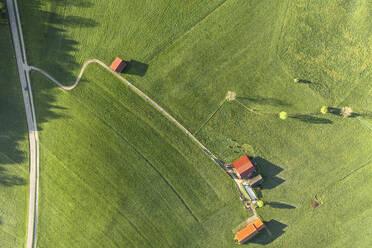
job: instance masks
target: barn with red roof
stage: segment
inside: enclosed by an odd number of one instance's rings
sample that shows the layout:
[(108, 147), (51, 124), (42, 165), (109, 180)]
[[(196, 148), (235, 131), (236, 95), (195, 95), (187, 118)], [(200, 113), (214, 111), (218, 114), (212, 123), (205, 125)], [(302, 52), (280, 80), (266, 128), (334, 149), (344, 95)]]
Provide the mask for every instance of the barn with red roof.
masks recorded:
[(238, 177), (242, 179), (248, 177), (249, 177), (255, 172), (255, 168), (250, 160), (247, 155), (244, 155), (244, 156), (238, 159), (232, 163), (232, 165)]
[(110, 66), (110, 70), (111, 69), (116, 72), (118, 73), (122, 72), (124, 68), (125, 68), (127, 64), (126, 61), (123, 60), (117, 57), (115, 59)]

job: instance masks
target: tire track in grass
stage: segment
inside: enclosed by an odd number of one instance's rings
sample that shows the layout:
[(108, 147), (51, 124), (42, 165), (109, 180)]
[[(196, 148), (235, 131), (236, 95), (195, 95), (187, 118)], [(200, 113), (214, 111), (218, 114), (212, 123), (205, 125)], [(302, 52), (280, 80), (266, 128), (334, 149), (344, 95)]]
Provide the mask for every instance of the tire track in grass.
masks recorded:
[(328, 191), (330, 190), (323, 190), (328, 188), (333, 187), (339, 183), (343, 181), (354, 174), (355, 173), (364, 168), (368, 166), (372, 165), (372, 158), (371, 156), (368, 160), (359, 167), (351, 171), (339, 179), (331, 183), (324, 187), (315, 194), (315, 196), (316, 198), (318, 194), (324, 193)]
[(175, 44), (185, 36), (189, 33), (193, 31), (192, 30), (200, 24), (215, 12), (225, 4), (228, 0), (225, 0), (223, 1), (210, 11), (203, 17), (198, 21), (195, 23), (188, 29), (177, 37), (171, 41), (168, 42), (168, 45), (164, 45), (166, 46), (162, 48), (161, 49), (150, 56), (149, 57), (147, 63), (149, 64), (162, 53)]
[(226, 99), (224, 99), (219, 105), (217, 108), (207, 119), (197, 130), (194, 134), (195, 135), (197, 135), (208, 123), (217, 113), (223, 106), (226, 102)]
[(224, 164), (212, 153), (208, 149), (189, 131), (181, 124), (171, 115), (159, 105), (139, 89), (127, 80), (117, 73), (109, 68), (108, 66), (101, 61), (97, 59), (92, 59), (85, 62), (75, 82), (70, 86), (66, 86), (62, 84), (47, 73), (41, 69), (33, 66), (29, 66), (29, 70), (34, 70), (44, 75), (54, 83), (61, 88), (65, 90), (71, 90), (75, 88), (79, 83), (88, 65), (94, 63), (98, 64), (109, 72), (121, 81), (138, 95), (143, 98), (146, 102), (150, 104), (158, 111), (162, 114), (169, 120), (172, 122), (180, 129), (199, 146), (210, 159), (215, 163), (226, 173), (234, 180), (236, 184), (239, 184), (239, 180), (235, 176), (234, 174), (230, 173)]
[[(139, 150), (123, 136), (113, 127), (104, 121), (96, 112), (92, 111), (92, 109), (83, 104), (77, 97), (74, 97), (75, 100), (88, 111), (99, 120), (110, 130), (123, 141), (131, 147), (135, 153), (145, 160), (146, 163), (152, 167), (152, 168), (162, 179), (170, 188), (175, 194), (178, 199), (179, 199), (186, 209), (197, 223), (201, 223), (197, 216), (193, 213), (191, 209), (184, 200), (181, 196), (171, 184), (161, 173)], [(72, 172), (74, 174), (91, 190), (96, 193), (93, 188), (90, 187), (84, 180), (74, 173)], [(119, 215), (123, 216), (133, 227), (135, 227), (133, 223), (123, 215), (121, 214)], [(136, 116), (136, 114), (135, 114), (128, 109), (128, 111), (132, 114)], [(70, 169), (65, 166), (64, 167), (68, 170)], [(119, 213), (121, 211), (120, 210), (116, 208)], [(117, 186), (113, 185), (111, 185), (115, 188)], [(137, 228), (136, 231), (140, 232)], [(146, 237), (145, 239), (149, 242), (151, 241), (148, 241)], [(126, 109), (127, 107), (123, 105)], [(58, 160), (62, 162), (59, 158)], [(57, 158), (55, 154), (54, 156)], [(140, 235), (144, 237), (142, 234)]]
[(147, 162), (147, 164), (151, 166), (151, 167), (162, 179), (169, 187), (174, 193), (177, 197), (182, 203), (193, 218), (197, 223), (200, 223), (199, 219), (197, 217), (192, 211), (191, 209), (184, 200), (181, 196), (171, 184), (153, 164), (140, 152), (138, 151), (136, 147), (131, 144), (132, 143), (127, 142), (136, 152), (137, 153)]
[[(93, 195), (95, 192), (96, 197), (94, 198), (101, 200), (103, 199), (103, 203), (109, 207), (113, 208), (108, 208), (111, 213), (118, 213), (130, 224), (131, 224), (126, 217), (121, 214), (120, 213), (117, 208), (113, 207), (113, 204), (98, 195), (98, 193), (84, 180), (67, 166), (65, 164), (62, 160), (45, 146), (44, 147), (41, 143), (40, 146), (48, 152), (56, 160), (60, 163), (65, 170), (66, 170), (74, 177), (85, 186), (87, 190), (93, 192)], [(45, 202), (48, 203), (51, 208), (65, 216), (62, 211), (58, 208), (54, 207), (54, 204), (50, 204), (50, 203), (54, 203), (45, 198)], [(69, 195), (75, 204), (81, 208), (79, 209), (85, 209), (79, 203), (73, 195)], [(61, 184), (58, 184), (58, 187), (60, 187), (62, 192), (65, 190), (65, 185)], [(87, 241), (86, 243), (89, 244), (89, 240), (83, 236), (83, 239)], [(73, 224), (73, 223), (69, 218), (68, 221), (69, 223)], [(128, 242), (132, 243), (132, 241), (126, 238)], [(123, 231), (122, 234), (126, 234)], [(135, 231), (139, 231), (137, 230), (135, 229)], [(142, 236), (141, 234), (140, 232), (140, 236)], [(55, 182), (54, 185), (56, 185)], [(145, 240), (147, 240), (146, 237)]]
[[(152, 168), (163, 180), (171, 189), (182, 203), (191, 215), (195, 221), (199, 223), (200, 221), (197, 217), (192, 211), (185, 201), (172, 185), (162, 174), (141, 152), (131, 143), (123, 136), (113, 127), (106, 122), (98, 115), (93, 111), (85, 105), (77, 98), (75, 96), (75, 100), (80, 103), (79, 104), (87, 109), (93, 115), (103, 123), (111, 130), (122, 140), (130, 146), (139, 156), (145, 160), (147, 164), (151, 166)], [(128, 112), (139, 118), (141, 120), (146, 123), (148, 123), (136, 114), (134, 113), (126, 106), (120, 102), (120, 103), (124, 108), (128, 110)], [(180, 155), (184, 157), (184, 155), (178, 151), (179, 150), (172, 145), (171, 145)], [(148, 126), (152, 127), (151, 125)]]
[[(36, 71), (40, 73), (46, 77), (59, 87), (65, 90), (71, 90), (75, 88), (79, 83), (87, 66), (92, 63), (96, 63), (108, 71), (117, 78), (138, 95), (151, 105), (165, 117), (174, 124), (180, 129), (191, 139), (196, 143), (203, 152), (228, 175), (232, 178), (237, 185), (240, 185), (240, 180), (236, 178), (236, 176), (228, 170), (226, 166), (212, 153), (190, 132), (171, 115), (164, 109), (144, 93), (131, 83), (116, 72), (112, 70), (105, 64), (101, 61), (97, 59), (92, 59), (85, 62), (75, 82), (70, 86), (66, 86), (62, 84), (47, 73), (41, 69), (36, 67), (27, 65), (23, 65), (25, 69), (28, 72), (32, 70)], [(164, 181), (169, 185), (176, 195), (184, 205), (196, 222), (199, 222), (198, 218), (195, 216), (187, 204), (173, 187), (154, 166), (154, 170), (157, 171)], [(133, 147), (148, 163), (149, 165), (153, 167), (149, 160), (146, 159), (132, 144), (127, 141), (127, 143)], [(126, 139), (116, 132), (116, 130), (109, 126), (102, 118), (98, 117), (104, 124), (110, 128), (121, 137), (126, 141)], [(35, 247), (36, 244), (36, 232), (34, 232), (33, 238), (32, 242)], [(35, 216), (33, 224), (34, 229), (36, 230), (37, 224), (37, 219)], [(33, 207), (37, 206), (38, 202), (37, 199), (34, 203)], [(31, 91), (30, 84), (28, 89)]]
[(28, 67), (29, 70), (34, 70), (44, 75), (54, 83), (61, 88), (67, 90), (71, 90), (75, 88), (79, 83), (84, 72), (88, 65), (92, 63), (96, 63), (98, 64), (108, 71), (117, 78), (138, 95), (143, 98), (146, 102), (150, 104), (158, 111), (162, 114), (170, 121), (173, 123), (180, 129), (202, 149), (207, 156), (215, 163), (227, 174), (234, 180), (236, 184), (239, 184), (239, 181), (233, 173), (230, 173), (226, 166), (211, 152), (207, 148), (188, 130), (171, 115), (164, 109), (148, 96), (143, 92), (127, 80), (117, 73), (109, 68), (108, 66), (101, 61), (97, 59), (92, 59), (85, 62), (80, 72), (78, 77), (72, 86), (65, 86), (41, 69), (31, 66)]
[(141, 158), (145, 160), (148, 165), (156, 172), (169, 187), (175, 194), (177, 197), (185, 207), (190, 214), (197, 223), (201, 222), (200, 221), (197, 217), (192, 211), (191, 209), (184, 200), (181, 196), (172, 185), (152, 163), (131, 143), (114, 128), (107, 123), (102, 118), (97, 115), (96, 114), (96, 118), (97, 118), (107, 127), (114, 132), (117, 136), (131, 147)]
[[(81, 177), (73, 171), (67, 166), (66, 167), (65, 163), (46, 147), (43, 148), (48, 151), (50, 153), (61, 163), (63, 167), (79, 180), (95, 197), (97, 199), (99, 199), (108, 206), (109, 206), (108, 210), (114, 214), (116, 213), (120, 215), (124, 220), (128, 222), (137, 233), (152, 247), (151, 244), (150, 240), (146, 238), (143, 234), (129, 218), (125, 216), (119, 208), (113, 205), (113, 203), (104, 196), (103, 196), (98, 193)], [(132, 241), (128, 239), (129, 242), (132, 243)], [(73, 195), (70, 197), (74, 199)], [(79, 201), (75, 201), (76, 204)]]
[[(180, 156), (186, 161), (192, 165), (194, 163), (188, 159), (190, 158), (184, 154), (179, 148), (174, 145), (174, 142), (172, 142), (155, 126), (150, 122), (137, 112), (132, 111), (125, 103), (121, 102), (119, 97), (118, 105), (119, 104), (123, 108), (143, 122), (145, 123), (155, 131), (160, 137), (164, 139), (165, 142), (177, 152), (179, 156)], [(219, 200), (221, 199), (215, 189), (215, 187), (213, 187), (209, 181), (205, 179), (202, 172), (201, 174), (197, 174), (200, 175), (203, 179), (204, 177), (204, 182), (212, 189), (215, 195)], [(108, 88), (104, 87), (101, 85), (94, 82), (93, 82), (96, 86), (100, 88), (104, 91), (108, 92), (111, 96), (115, 98), (116, 97)], [(121, 109), (121, 108), (117, 108), (117, 110)], [(94, 112), (90, 110), (92, 113)], [(78, 99), (75, 100), (79, 101)]]

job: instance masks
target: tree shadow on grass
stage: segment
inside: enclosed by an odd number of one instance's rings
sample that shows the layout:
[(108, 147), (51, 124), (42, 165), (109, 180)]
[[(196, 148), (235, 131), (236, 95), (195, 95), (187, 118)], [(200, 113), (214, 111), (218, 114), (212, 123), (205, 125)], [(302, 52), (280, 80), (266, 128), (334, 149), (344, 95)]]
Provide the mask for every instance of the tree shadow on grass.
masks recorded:
[(273, 164), (265, 159), (261, 157), (257, 157), (253, 160), (257, 163), (258, 171), (262, 176), (264, 180), (264, 182), (261, 187), (264, 189), (272, 189), (278, 186), (284, 182), (285, 182), (285, 180), (276, 176), (283, 170), (282, 168), (278, 166)]
[(273, 208), (286, 209), (296, 209), (296, 207), (288, 204), (277, 202), (266, 202), (265, 204)]
[(15, 175), (9, 175), (6, 169), (2, 167), (0, 167), (0, 185), (8, 187), (13, 186), (25, 185), (26, 184), (26, 180), (23, 178), (19, 177)]
[[(70, 26), (86, 28), (90, 28), (99, 24), (95, 20), (84, 18), (77, 16), (62, 16), (53, 12), (48, 12), (40, 8), (46, 4), (39, 0), (33, 1), (19, 1), (19, 6), (29, 64), (42, 68), (58, 79), (65, 80), (73, 82), (74, 76), (71, 71), (82, 65), (77, 64), (75, 58), (71, 55), (76, 49), (77, 42), (66, 37), (64, 29), (56, 27), (57, 23), (66, 26)], [(21, 89), (19, 81), (16, 62), (14, 58), (14, 50), (11, 40), (11, 35), (8, 26), (4, 26), (0, 25), (0, 48), (10, 52), (1, 53), (0, 60), (0, 138), (0, 186), (7, 186), (5, 187), (25, 185), (26, 180), (16, 175), (11, 175), (11, 170), (10, 166), (17, 166), (26, 160), (28, 151), (23, 150), (19, 147), (24, 143), (28, 133), (23, 100), (22, 92), (29, 89)], [(66, 115), (55, 112), (57, 108), (59, 113), (67, 108), (55, 104), (57, 91), (50, 91), (57, 86), (40, 76), (36, 80), (32, 81), (32, 92), (34, 100), (38, 130), (41, 130), (41, 124), (53, 119), (64, 117)], [(54, 10), (59, 5), (71, 5), (79, 7), (89, 7), (93, 5), (84, 1), (62, 1), (52, 0), (48, 2), (50, 9)]]
[[(81, 11), (94, 5), (92, 3), (80, 0), (74, 1), (67, 1), (49, 0), (49, 11), (41, 8), (45, 5), (41, 0), (35, 0), (33, 1), (22, 1), (20, 5), (21, 16), (27, 52), (29, 56), (29, 64), (40, 68), (44, 70), (62, 83), (68, 85), (72, 85), (76, 78), (72, 71), (80, 69), (82, 65), (76, 62), (74, 54), (79, 44), (77, 41), (67, 38), (65, 27), (91, 28), (100, 25), (98, 21), (93, 19), (77, 16), (64, 16), (57, 13), (55, 9), (59, 7), (63, 7), (67, 8), (70, 6), (81, 8)], [(31, 72), (32, 88), (36, 113), (36, 118), (38, 126), (38, 130), (42, 130), (41, 125), (46, 122), (55, 119), (68, 117), (61, 112), (67, 108), (55, 105), (56, 99), (56, 95), (60, 91), (52, 90), (58, 87), (53, 83), (37, 72)]]
[(21, 185), (25, 184), (25, 180), (22, 178), (15, 175), (11, 175), (12, 167), (18, 166), (27, 158), (26, 152), (19, 148), (27, 136), (27, 129), (21, 89), (18, 78), (17, 66), (13, 54), (13, 45), (12, 45), (9, 27), (0, 25), (0, 49), (3, 49), (0, 58), (0, 188), (4, 186), (8, 187)]
[[(367, 118), (372, 118), (372, 113), (368, 111), (367, 112), (361, 113), (353, 112), (348, 118), (362, 117)], [(335, 115), (339, 116), (343, 116), (341, 114), (341, 108), (332, 107), (328, 107), (328, 112)]]
[(325, 118), (316, 117), (311, 115), (305, 114), (298, 114), (296, 115), (290, 115), (289, 118), (296, 119), (302, 122), (308, 123), (311, 124), (331, 124), (334, 122), (330, 120)]
[(272, 219), (268, 222), (264, 222), (266, 229), (267, 230), (262, 230), (258, 235), (254, 237), (249, 241), (248, 240), (247, 244), (254, 243), (264, 245), (270, 244), (271, 243), (279, 237), (285, 232), (284, 230), (287, 226), (287, 225), (278, 221)]

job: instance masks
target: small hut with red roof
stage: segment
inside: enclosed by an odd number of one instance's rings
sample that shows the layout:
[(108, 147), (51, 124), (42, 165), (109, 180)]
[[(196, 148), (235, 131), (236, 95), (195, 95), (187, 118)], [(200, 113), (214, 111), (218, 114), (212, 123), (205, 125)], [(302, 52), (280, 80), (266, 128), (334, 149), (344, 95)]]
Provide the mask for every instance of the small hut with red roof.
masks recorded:
[(126, 61), (123, 60), (117, 57), (115, 59), (110, 66), (110, 68), (114, 71), (118, 73), (122, 72), (124, 68), (125, 68), (127, 64)]
[(244, 156), (238, 159), (232, 163), (232, 165), (238, 177), (242, 179), (245, 178), (252, 176), (255, 171), (255, 168), (250, 160), (247, 155), (244, 155)]

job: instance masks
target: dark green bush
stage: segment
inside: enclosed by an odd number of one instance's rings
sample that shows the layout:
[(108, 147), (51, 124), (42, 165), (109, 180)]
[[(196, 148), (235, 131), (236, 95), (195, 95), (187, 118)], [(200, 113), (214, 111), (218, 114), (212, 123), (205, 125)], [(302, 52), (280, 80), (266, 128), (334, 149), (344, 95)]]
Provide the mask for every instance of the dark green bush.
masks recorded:
[(0, 24), (2, 24), (6, 23), (6, 9), (5, 2), (2, 0), (0, 0)]

